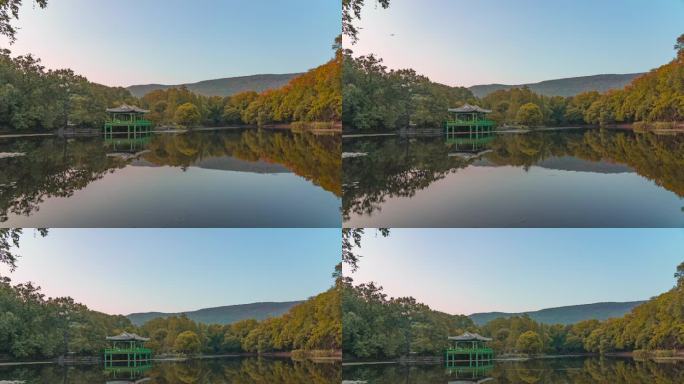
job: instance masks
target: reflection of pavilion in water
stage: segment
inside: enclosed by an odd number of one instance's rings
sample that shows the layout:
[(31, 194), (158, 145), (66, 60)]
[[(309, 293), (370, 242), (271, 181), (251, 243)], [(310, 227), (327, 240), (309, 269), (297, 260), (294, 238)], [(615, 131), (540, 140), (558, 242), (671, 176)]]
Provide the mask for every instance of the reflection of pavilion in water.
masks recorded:
[(493, 349), (485, 344), (492, 339), (477, 334), (467, 332), (459, 336), (448, 337), (451, 345), (445, 352), (445, 360), (448, 375), (458, 380), (454, 381), (449, 381), (449, 383), (481, 383), (493, 380), (489, 375), (493, 368)]
[(488, 363), (488, 364), (475, 367), (458, 367), (454, 366), (446, 368), (446, 374), (450, 377), (449, 384), (484, 383), (494, 380), (490, 375), (490, 374), (494, 367), (493, 363)]
[(123, 134), (123, 136), (109, 137), (105, 136), (104, 142), (106, 147), (108, 150), (107, 156), (114, 157), (122, 157), (124, 158), (135, 157), (147, 151), (148, 146), (152, 140), (152, 133), (148, 132), (144, 133), (135, 133)]
[(149, 363), (135, 367), (121, 367), (113, 366), (105, 367), (105, 373), (107, 377), (106, 384), (134, 384), (150, 382), (152, 379), (145, 374), (153, 366)]
[(460, 157), (466, 159), (466, 160), (480, 156), (491, 151), (490, 147), (496, 136), (496, 134), (491, 132), (474, 132), (452, 133), (447, 133), (445, 142), (449, 147), (449, 157)]

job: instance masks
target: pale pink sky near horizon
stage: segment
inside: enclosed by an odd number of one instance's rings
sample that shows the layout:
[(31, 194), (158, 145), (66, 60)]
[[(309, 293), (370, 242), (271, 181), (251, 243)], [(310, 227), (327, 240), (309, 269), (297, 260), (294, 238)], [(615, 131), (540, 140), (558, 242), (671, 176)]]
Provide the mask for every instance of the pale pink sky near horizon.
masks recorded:
[(533, 0), (506, 1), (502, 0), (425, 0), (420, 2), (408, 0), (392, 0), (388, 9), (383, 9), (373, 1), (367, 1), (362, 11), (362, 20), (355, 24), (360, 27), (359, 42), (353, 46), (345, 35), (343, 45), (353, 50), (355, 56), (374, 54), (390, 69), (410, 68), (434, 81), (452, 86), (467, 86), (496, 83), (509, 84), (522, 84), (554, 79), (601, 74), (614, 74), (644, 72), (666, 63), (674, 57), (673, 45), (677, 37), (683, 32), (684, 1), (652, 2), (645, 8), (640, 0), (625, 0), (617, 8), (613, 2), (598, 2), (590, 0), (557, 1)]
[(165, 229), (143, 228), (52, 228), (44, 239), (31, 229), (24, 230), (19, 249), (12, 249), (20, 255), (16, 271), (10, 273), (4, 264), (0, 263), (0, 275), (11, 277), (13, 285), (30, 281), (42, 287), (42, 293), (49, 297), (69, 296), (95, 310), (111, 314), (158, 311), (167, 312), (181, 312), (212, 307), (270, 301), (277, 302), (303, 300), (329, 289), (334, 282), (331, 276), (339, 259), (340, 230), (326, 228), (319, 229), (297, 228), (193, 228)]
[(14, 56), (30, 53), (41, 59), (44, 66), (49, 69), (69, 68), (95, 82), (111, 86), (125, 86), (150, 83), (177, 84), (228, 77), (262, 74), (303, 72), (327, 62), (334, 55), (331, 47), (335, 38), (340, 32), (339, 20), (342, 4), (316, 0), (294, 0), (287, 2), (224, 0), (119, 0), (115, 2), (84, 0), (50, 0), (45, 10), (35, 6), (33, 0), (25, 0), (20, 10), (19, 20), (12, 23), (19, 28), (16, 44), (10, 45), (5, 37), (0, 37), (0, 47), (9, 48)]
[(523, 312), (562, 306), (606, 302), (621, 302), (643, 300), (665, 292), (675, 285), (673, 273), (684, 258), (684, 232), (680, 229), (506, 229), (392, 228), (389, 237), (382, 237), (372, 229), (368, 229), (362, 240), (362, 248), (354, 250), (362, 256), (357, 273), (351, 273), (348, 266), (344, 266), (343, 275), (353, 278), (355, 285), (372, 281), (384, 288), (384, 292), (391, 297), (411, 296), (437, 310), (452, 314), (468, 315), (483, 312)]

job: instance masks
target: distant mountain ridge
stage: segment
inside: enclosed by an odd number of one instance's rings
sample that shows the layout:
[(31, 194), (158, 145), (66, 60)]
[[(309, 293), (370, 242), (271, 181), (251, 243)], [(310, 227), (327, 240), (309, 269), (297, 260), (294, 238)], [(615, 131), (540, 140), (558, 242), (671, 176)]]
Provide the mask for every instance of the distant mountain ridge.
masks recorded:
[(230, 324), (238, 321), (250, 319), (261, 320), (272, 317), (277, 317), (286, 313), (293, 307), (304, 301), (292, 301), (290, 302), (264, 302), (206, 308), (192, 311), (173, 313), (154, 312), (134, 313), (127, 315), (127, 316), (135, 326), (140, 326), (149, 321), (156, 318), (163, 318), (185, 314), (186, 316), (194, 321), (207, 324)]
[(468, 88), (476, 97), (481, 98), (495, 91), (504, 89), (519, 88), (526, 86), (531, 90), (536, 93), (547, 96), (572, 96), (584, 92), (593, 91), (604, 92), (613, 89), (621, 89), (631, 82), (635, 78), (645, 73), (632, 73), (630, 74), (604, 74), (556, 79), (548, 80), (535, 83), (522, 84), (518, 85), (494, 84), (476, 85)]
[(132, 85), (126, 88), (136, 97), (141, 97), (152, 91), (184, 86), (189, 90), (195, 93), (206, 96), (219, 96), (223, 97), (246, 91), (254, 91), (259, 93), (269, 89), (276, 89), (285, 85), (293, 78), (303, 73), (289, 73), (287, 74), (262, 74), (246, 76), (222, 78), (191, 83), (173, 85), (155, 84)]
[(562, 324), (566, 325), (576, 323), (580, 321), (593, 319), (600, 320), (621, 317), (628, 313), (635, 307), (646, 302), (644, 301), (633, 301), (631, 302), (605, 302), (549, 308), (535, 311), (516, 313), (495, 312), (477, 313), (468, 316), (479, 326), (483, 325), (490, 321), (501, 317), (506, 318), (516, 316), (522, 316), (526, 314), (535, 321), (546, 324)]

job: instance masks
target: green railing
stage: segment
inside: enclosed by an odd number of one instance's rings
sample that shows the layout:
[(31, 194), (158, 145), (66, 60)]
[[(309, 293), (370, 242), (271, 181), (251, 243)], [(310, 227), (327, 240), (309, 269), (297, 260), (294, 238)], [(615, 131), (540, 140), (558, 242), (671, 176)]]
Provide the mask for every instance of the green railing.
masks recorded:
[(104, 350), (104, 353), (109, 355), (116, 354), (151, 354), (152, 350), (149, 348), (138, 347), (140, 348), (109, 348)]
[(447, 353), (452, 354), (493, 354), (493, 349), (491, 348), (451, 348), (446, 350)]
[(105, 126), (151, 126), (152, 122), (148, 120), (144, 119), (140, 119), (142, 120), (129, 121), (131, 120), (110, 120), (105, 123)]
[(462, 120), (459, 119), (455, 120), (450, 120), (446, 121), (446, 127), (457, 126), (495, 126), (495, 121), (487, 119), (467, 120)]

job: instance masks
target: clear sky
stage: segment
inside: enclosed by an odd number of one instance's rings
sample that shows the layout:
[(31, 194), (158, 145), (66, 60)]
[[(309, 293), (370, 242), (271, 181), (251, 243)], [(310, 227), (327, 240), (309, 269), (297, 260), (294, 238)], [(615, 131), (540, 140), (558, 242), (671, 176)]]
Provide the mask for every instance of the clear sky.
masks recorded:
[(363, 255), (357, 272), (353, 274), (345, 267), (344, 273), (358, 283), (373, 281), (384, 287), (387, 294), (394, 297), (411, 296), (435, 309), (454, 314), (468, 314), (491, 311), (520, 312), (567, 305), (612, 301), (630, 301), (647, 299), (671, 289), (675, 283), (673, 276), (678, 264), (684, 260), (684, 230), (680, 229), (392, 229), (389, 237), (384, 238), (371, 230), (366, 233), (359, 253)]
[(32, 281), (41, 286), (48, 297), (70, 296), (96, 310), (114, 314), (148, 311), (178, 312), (216, 306), (268, 301), (289, 301), (305, 299), (328, 289), (334, 284), (332, 273), (340, 258), (341, 233), (338, 229), (52, 229), (44, 239), (28, 229), (21, 240), (20, 257), (17, 270), (10, 274), (4, 266), (0, 268), (0, 274), (9, 276), (14, 283)]
[[(127, 0), (109, 1), (77, 0), (49, 0), (47, 9), (35, 8), (32, 0), (25, 0), (20, 13), (20, 21), (13, 23), (20, 28), (16, 43), (10, 47), (14, 54), (32, 53), (41, 59), (47, 68), (69, 68), (93, 81), (113, 86), (146, 83), (178, 84), (217, 78), (257, 74), (302, 72), (324, 63), (334, 55), (331, 48), (335, 37), (341, 33), (341, 5), (340, 1), (302, 0), (277, 1), (261, 0)], [(0, 46), (7, 47), (7, 39), (0, 38)]]
[(645, 0), (476, 0), (391, 0), (389, 9), (382, 9), (372, 0), (367, 0), (362, 15), (360, 41), (353, 47), (345, 39), (345, 47), (353, 49), (356, 55), (373, 53), (384, 59), (389, 68), (412, 68), (438, 82), (450, 85), (467, 86), (492, 83), (519, 84), (558, 78), (609, 73), (630, 73), (647, 71), (671, 60), (674, 56), (673, 46), (677, 37), (684, 32), (684, 0), (649, 1)]

